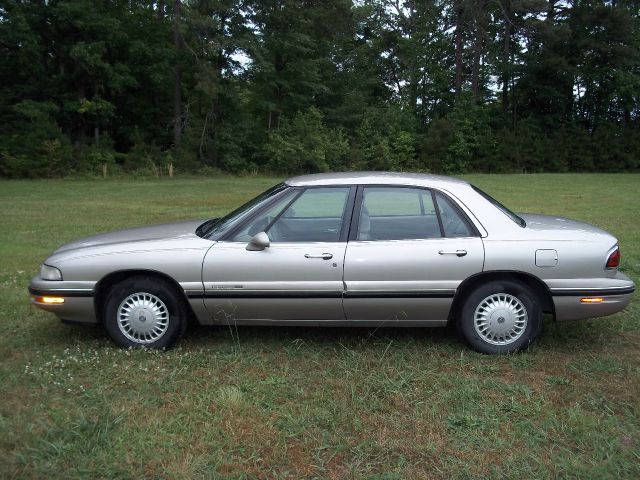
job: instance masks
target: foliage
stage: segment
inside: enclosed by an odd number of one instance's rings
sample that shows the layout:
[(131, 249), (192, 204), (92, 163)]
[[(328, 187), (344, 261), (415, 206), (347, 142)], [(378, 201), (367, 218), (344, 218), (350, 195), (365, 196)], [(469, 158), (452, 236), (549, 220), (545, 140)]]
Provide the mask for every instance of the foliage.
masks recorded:
[[(615, 1), (443, 0), (420, 2), (401, 0), (201, 0), (92, 2), (88, 0), (25, 1), (7, 0), (0, 5), (0, 174), (5, 177), (46, 177), (93, 172), (101, 162), (122, 170), (156, 172), (170, 155), (178, 173), (223, 170), (236, 173), (260, 171), (297, 172), (351, 169), (383, 169), (446, 172), (634, 171), (640, 169), (640, 9), (636, 0)], [(321, 129), (305, 138), (305, 123)]]
[(423, 150), (423, 159), (433, 170), (450, 174), (457, 174), (469, 171), (492, 171), (491, 159), (486, 158), (495, 150), (493, 134), (488, 123), (489, 119), (487, 109), (477, 104), (469, 95), (465, 95), (456, 104), (449, 114), (434, 121), (424, 137)]
[(267, 154), (270, 158), (269, 167), (274, 171), (286, 173), (301, 172), (311, 173), (328, 171), (338, 169), (344, 164), (348, 150), (348, 142), (342, 131), (338, 129), (332, 129), (323, 124), (321, 112), (315, 108), (311, 108), (307, 112), (299, 113), (290, 121), (283, 119), (281, 128), (271, 133), (265, 148)]
[(419, 168), (415, 158), (416, 128), (414, 120), (406, 111), (397, 107), (368, 109), (364, 114), (361, 123), (355, 133), (351, 155), (353, 169), (364, 170), (414, 170)]
[(3, 133), (0, 145), (0, 174), (9, 177), (25, 177), (29, 178), (62, 176), (67, 173), (68, 166), (72, 151), (68, 141), (52, 117), (58, 110), (56, 106), (50, 102), (39, 102), (28, 100), (24, 100), (15, 104), (7, 116), (12, 118), (12, 122), (8, 123)]

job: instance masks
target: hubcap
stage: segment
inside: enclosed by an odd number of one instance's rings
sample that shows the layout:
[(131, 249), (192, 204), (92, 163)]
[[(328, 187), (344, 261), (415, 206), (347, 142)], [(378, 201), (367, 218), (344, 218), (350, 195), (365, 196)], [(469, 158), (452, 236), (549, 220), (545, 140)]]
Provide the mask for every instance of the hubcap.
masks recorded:
[(123, 300), (118, 309), (117, 317), (119, 329), (126, 338), (138, 344), (148, 344), (156, 341), (166, 333), (169, 322), (169, 313), (165, 304), (157, 297), (149, 293), (139, 292), (128, 296)]
[(477, 333), (485, 342), (495, 345), (507, 345), (512, 343), (522, 336), (526, 329), (528, 318), (526, 308), (518, 298), (512, 295), (505, 293), (497, 293), (487, 297), (480, 302), (474, 313), (474, 326)]

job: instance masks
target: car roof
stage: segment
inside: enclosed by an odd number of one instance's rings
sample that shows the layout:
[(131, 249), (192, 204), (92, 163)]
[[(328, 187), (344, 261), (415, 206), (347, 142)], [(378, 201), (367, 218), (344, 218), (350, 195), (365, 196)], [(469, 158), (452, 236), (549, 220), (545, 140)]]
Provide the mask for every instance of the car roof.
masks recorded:
[(293, 177), (285, 181), (286, 185), (295, 186), (350, 185), (354, 184), (363, 185), (367, 184), (374, 185), (385, 185), (389, 184), (396, 185), (437, 186), (444, 187), (448, 185), (468, 185), (466, 181), (451, 177), (436, 175), (416, 173), (390, 172), (347, 172), (325, 173), (305, 175)]

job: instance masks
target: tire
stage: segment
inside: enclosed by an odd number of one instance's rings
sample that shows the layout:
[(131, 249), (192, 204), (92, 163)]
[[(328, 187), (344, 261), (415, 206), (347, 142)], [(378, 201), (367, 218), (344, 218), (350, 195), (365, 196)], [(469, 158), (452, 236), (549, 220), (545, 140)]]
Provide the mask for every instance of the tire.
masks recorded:
[(135, 276), (124, 280), (113, 287), (106, 301), (104, 309), (104, 323), (108, 334), (116, 344), (122, 347), (142, 347), (162, 349), (171, 347), (182, 337), (186, 329), (188, 321), (188, 308), (185, 299), (176, 291), (175, 287), (165, 280), (147, 276)]
[(506, 281), (494, 281), (478, 287), (470, 293), (464, 302), (457, 324), (460, 334), (473, 349), (484, 354), (504, 354), (517, 352), (525, 349), (538, 338), (541, 332), (543, 315), (541, 308), (533, 292), (526, 286), (518, 282)]

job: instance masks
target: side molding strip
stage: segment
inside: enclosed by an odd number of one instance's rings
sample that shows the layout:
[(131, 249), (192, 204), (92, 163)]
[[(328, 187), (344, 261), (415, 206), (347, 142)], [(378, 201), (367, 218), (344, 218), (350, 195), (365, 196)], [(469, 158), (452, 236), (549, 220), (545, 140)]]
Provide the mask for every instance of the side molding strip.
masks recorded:
[(247, 299), (251, 298), (262, 299), (288, 298), (293, 299), (316, 298), (368, 298), (372, 299), (379, 298), (453, 298), (455, 294), (455, 290), (422, 291), (357, 291), (353, 292), (309, 291), (233, 291), (226, 290), (222, 291), (186, 291), (187, 298), (230, 298)]
[(186, 291), (187, 298), (234, 298), (247, 299), (252, 298), (259, 299), (282, 298), (342, 298), (342, 292), (320, 291), (232, 291), (221, 291)]
[(379, 298), (453, 298), (455, 294), (455, 290), (439, 290), (435, 291), (348, 291), (344, 293), (344, 298), (372, 298), (370, 299)]
[(635, 291), (635, 287), (622, 287), (620, 288), (592, 289), (551, 289), (552, 296), (601, 296), (624, 295), (633, 293)]
[(93, 297), (94, 295), (93, 290), (87, 289), (51, 289), (45, 290), (29, 287), (29, 293), (36, 296), (49, 296), (72, 297)]

